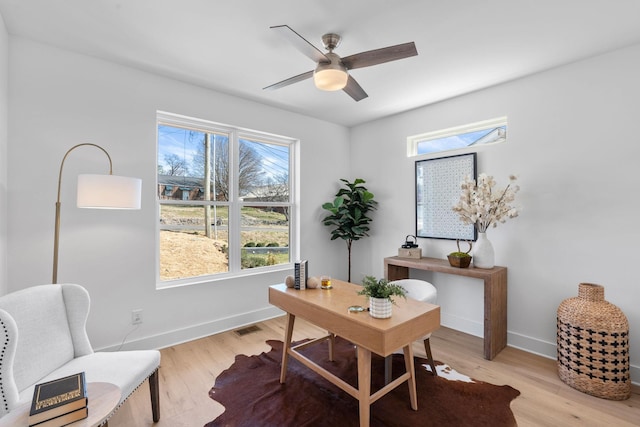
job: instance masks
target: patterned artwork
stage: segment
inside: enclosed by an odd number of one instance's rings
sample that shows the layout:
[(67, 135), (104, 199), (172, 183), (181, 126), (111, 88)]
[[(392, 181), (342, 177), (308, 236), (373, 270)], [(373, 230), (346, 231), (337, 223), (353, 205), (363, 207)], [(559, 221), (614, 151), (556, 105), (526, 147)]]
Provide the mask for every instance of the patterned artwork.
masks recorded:
[(461, 191), (460, 184), (464, 177), (469, 175), (476, 179), (476, 153), (416, 161), (416, 236), (429, 238), (476, 240), (475, 228), (471, 225), (466, 225), (461, 222), (458, 215), (452, 209), (459, 199)]

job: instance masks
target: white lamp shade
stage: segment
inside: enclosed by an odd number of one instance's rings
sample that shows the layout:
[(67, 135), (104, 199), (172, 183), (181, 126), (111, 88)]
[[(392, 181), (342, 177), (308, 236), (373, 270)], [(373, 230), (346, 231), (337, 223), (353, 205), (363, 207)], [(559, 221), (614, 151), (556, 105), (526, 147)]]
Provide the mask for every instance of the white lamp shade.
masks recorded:
[(313, 76), (315, 85), (319, 89), (327, 91), (335, 91), (343, 89), (346, 85), (349, 76), (347, 72), (339, 68), (319, 67), (314, 72)]
[(82, 208), (115, 209), (141, 209), (141, 179), (111, 175), (85, 174), (78, 175), (77, 190), (77, 207)]

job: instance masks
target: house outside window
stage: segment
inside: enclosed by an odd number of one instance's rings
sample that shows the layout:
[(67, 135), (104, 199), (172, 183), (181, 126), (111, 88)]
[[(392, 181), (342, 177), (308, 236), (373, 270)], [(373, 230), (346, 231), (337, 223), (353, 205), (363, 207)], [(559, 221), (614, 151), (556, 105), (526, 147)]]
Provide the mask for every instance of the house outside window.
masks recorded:
[(507, 117), (498, 118), (440, 130), (435, 131), (413, 136), (407, 138), (407, 156), (411, 157), (464, 149), (467, 148), (504, 142), (507, 140)]
[(157, 155), (158, 175), (157, 179), (158, 227), (158, 287), (172, 286), (288, 268), (296, 257), (298, 235), (294, 186), (296, 175), (294, 170), (297, 140), (162, 112), (157, 117)]

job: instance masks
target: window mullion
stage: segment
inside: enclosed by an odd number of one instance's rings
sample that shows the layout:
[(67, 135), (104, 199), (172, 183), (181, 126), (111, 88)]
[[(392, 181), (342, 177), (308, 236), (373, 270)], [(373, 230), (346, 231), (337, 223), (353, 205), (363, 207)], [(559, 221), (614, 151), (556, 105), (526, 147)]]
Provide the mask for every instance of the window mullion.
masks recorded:
[(239, 168), (239, 141), (238, 132), (234, 130), (230, 134), (229, 138), (230, 142), (229, 163), (229, 170), (230, 192), (229, 197), (231, 202), (230, 209), (230, 217), (233, 221), (230, 221), (229, 238), (230, 248), (234, 248), (229, 252), (229, 269), (233, 272), (237, 272), (241, 270), (241, 223), (241, 206), (238, 198), (239, 192), (239, 184), (237, 179)]

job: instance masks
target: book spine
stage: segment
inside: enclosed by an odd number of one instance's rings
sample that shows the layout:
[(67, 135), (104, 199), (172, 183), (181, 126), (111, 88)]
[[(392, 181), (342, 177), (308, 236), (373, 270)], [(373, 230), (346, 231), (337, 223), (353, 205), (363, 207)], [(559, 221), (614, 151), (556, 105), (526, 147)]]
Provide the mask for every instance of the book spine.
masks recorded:
[(294, 266), (294, 289), (299, 290), (300, 290), (301, 280), (300, 281), (301, 275), (301, 264), (300, 262), (296, 262)]
[(304, 276), (305, 282), (305, 289), (306, 287), (306, 283), (308, 279), (309, 275), (308, 262), (306, 259), (304, 262), (305, 268), (305, 272)]
[(301, 262), (300, 273), (300, 289), (302, 290), (306, 289), (306, 282), (308, 277), (307, 266), (307, 262), (306, 260)]
[(302, 260), (304, 261), (299, 261), (294, 264), (294, 288), (298, 290), (302, 290), (306, 289), (306, 284), (308, 277), (308, 264), (307, 260)]

